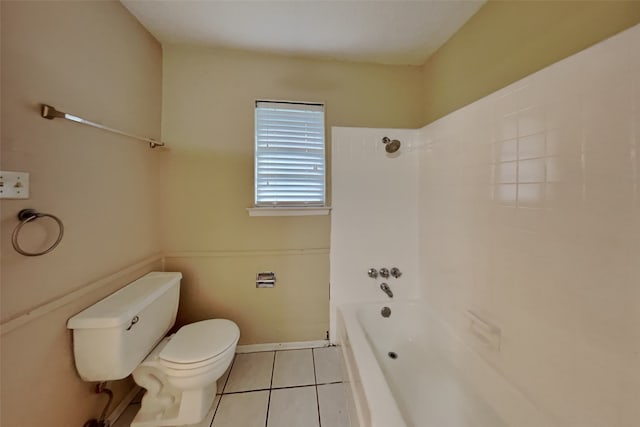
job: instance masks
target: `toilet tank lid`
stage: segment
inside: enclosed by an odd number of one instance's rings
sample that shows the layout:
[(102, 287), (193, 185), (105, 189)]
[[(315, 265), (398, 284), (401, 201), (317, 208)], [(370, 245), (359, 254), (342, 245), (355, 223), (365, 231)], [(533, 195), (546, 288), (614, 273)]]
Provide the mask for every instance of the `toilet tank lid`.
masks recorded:
[(211, 319), (193, 323), (182, 327), (171, 339), (159, 355), (160, 359), (170, 362), (186, 364), (200, 362), (216, 356), (222, 353), (237, 342), (240, 335), (240, 331), (238, 327), (234, 322), (224, 319)]
[(72, 317), (67, 322), (67, 329), (82, 329), (115, 327), (131, 321), (139, 312), (181, 280), (182, 276), (181, 272), (150, 272)]

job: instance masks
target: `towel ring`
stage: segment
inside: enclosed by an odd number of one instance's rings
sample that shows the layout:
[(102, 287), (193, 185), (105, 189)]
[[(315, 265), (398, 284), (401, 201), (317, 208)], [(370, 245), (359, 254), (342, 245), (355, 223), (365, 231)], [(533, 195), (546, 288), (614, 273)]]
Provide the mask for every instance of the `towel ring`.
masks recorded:
[[(21, 221), (14, 229), (12, 233), (12, 244), (14, 249), (20, 254), (26, 256), (39, 256), (47, 254), (57, 247), (61, 241), (64, 234), (64, 226), (61, 220), (56, 216), (52, 214), (38, 212), (33, 209), (23, 209), (18, 213), (17, 218)], [(55, 242), (49, 247), (47, 249), (40, 252), (26, 252), (20, 245), (18, 239), (19, 234), (23, 226), (32, 221), (42, 217), (48, 217), (54, 220), (58, 224), (59, 230), (59, 234)]]

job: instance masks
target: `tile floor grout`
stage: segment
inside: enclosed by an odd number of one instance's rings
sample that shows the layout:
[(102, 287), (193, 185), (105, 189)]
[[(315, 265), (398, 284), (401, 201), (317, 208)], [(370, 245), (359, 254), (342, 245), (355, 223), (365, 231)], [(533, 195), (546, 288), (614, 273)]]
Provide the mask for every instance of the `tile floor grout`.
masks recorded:
[(259, 391), (280, 390), (298, 388), (302, 388), (314, 386), (330, 385), (335, 384), (341, 384), (345, 381), (331, 381), (333, 382), (314, 383), (304, 384), (289, 386), (281, 386), (275, 387), (254, 389), (248, 390), (228, 392), (224, 392), (220, 394), (220, 396), (225, 395), (235, 395), (239, 394), (250, 393)]
[[(318, 383), (315, 359), (315, 348), (310, 348), (311, 352), (313, 369), (314, 381), (312, 384), (303, 384), (292, 386), (273, 387), (273, 379), (275, 371), (275, 367), (277, 352), (305, 350), (303, 349), (297, 349), (277, 350), (254, 352), (251, 353), (262, 353), (273, 352), (274, 355), (272, 364), (271, 373), (270, 384), (269, 388), (256, 389), (232, 392), (225, 392), (226, 386), (229, 380), (235, 361), (235, 357), (229, 370), (229, 374), (227, 377), (220, 396), (220, 401), (224, 395), (233, 395), (263, 391), (268, 391), (269, 393), (267, 407), (267, 411), (265, 419), (265, 427), (268, 427), (268, 423), (270, 404), (271, 394), (273, 390), (279, 390), (299, 388), (303, 388), (313, 386), (315, 390), (317, 414), (318, 416), (318, 426), (322, 427), (320, 412), (320, 406), (318, 394), (318, 385), (340, 384), (344, 381), (338, 381)], [(220, 405), (219, 401), (211, 423), (212, 427), (215, 416)]]
[[(332, 354), (323, 349), (331, 347), (323, 347), (304, 349), (298, 349), (276, 350), (252, 353), (271, 353), (272, 357), (269, 384), (262, 383), (262, 388), (234, 391), (227, 391), (227, 387), (232, 386), (232, 373), (238, 374), (246, 368), (246, 362), (243, 358), (241, 364), (237, 356), (245, 353), (235, 355), (225, 375), (224, 381), (220, 383), (221, 387), (219, 393), (217, 390), (214, 402), (214, 406), (207, 417), (211, 417), (209, 422), (198, 424), (202, 427), (227, 426), (234, 424), (229, 424), (228, 411), (229, 405), (235, 405), (231, 402), (247, 398), (234, 395), (239, 395), (255, 393), (262, 393), (262, 399), (267, 400), (266, 411), (260, 418), (264, 417), (259, 425), (263, 427), (270, 427), (282, 426), (282, 420), (277, 417), (281, 416), (282, 404), (279, 393), (287, 393), (287, 396), (295, 396), (304, 391), (287, 391), (290, 389), (307, 389), (313, 387), (315, 391), (316, 404), (315, 406), (317, 419), (319, 427), (323, 425), (321, 410), (321, 406), (325, 406), (331, 399), (327, 400), (326, 391), (335, 389), (339, 384), (341, 389), (345, 381), (331, 373), (330, 377), (326, 375), (327, 354)], [(306, 375), (306, 379), (295, 385), (284, 386), (274, 386), (275, 383), (287, 384), (287, 382), (282, 383), (279, 379), (281, 374), (276, 375), (275, 369), (278, 353), (284, 352), (301, 351), (304, 350), (311, 351), (311, 357), (313, 373), (313, 382), (310, 377)], [(312, 402), (313, 396), (308, 390), (303, 392), (307, 394), (308, 410), (311, 411), (314, 406)], [(284, 368), (290, 356), (279, 355), (283, 358), (278, 368)], [(329, 418), (325, 419), (325, 423), (334, 419), (333, 409), (327, 409)], [(140, 406), (139, 398), (133, 400), (129, 406)], [(265, 364), (264, 368), (268, 370), (268, 357), (263, 356)], [(273, 403), (275, 412), (271, 413), (271, 404)], [(124, 427), (126, 421), (116, 425)], [(274, 400), (277, 396), (280, 400), (271, 402), (273, 396)], [(306, 419), (312, 424), (311, 419), (316, 419), (316, 417)], [(215, 420), (219, 418), (221, 423), (216, 424)], [(134, 411), (129, 418), (132, 419), (136, 411)], [(321, 384), (319, 376), (323, 376)], [(312, 412), (308, 412), (308, 416), (312, 416)], [(228, 402), (223, 406), (223, 400)], [(310, 355), (306, 352), (305, 358)], [(320, 390), (324, 393), (321, 397)], [(277, 394), (272, 396), (275, 390)], [(255, 399), (252, 397), (246, 396), (250, 399)], [(341, 421), (339, 425), (343, 425)]]
[[(236, 355), (234, 355), (230, 367), (228, 368), (229, 372), (227, 376), (223, 385), (222, 390), (220, 394), (220, 398), (214, 410), (213, 415), (213, 416), (209, 425), (209, 427), (213, 426), (214, 419), (220, 405), (224, 391), (229, 380), (230, 375), (236, 360)], [(215, 401), (215, 395), (214, 397), (214, 403)], [(217, 397), (217, 393), (216, 391), (216, 395)]]
[(273, 380), (275, 368), (276, 355), (277, 353), (278, 352), (274, 351), (273, 358), (273, 360), (271, 372), (271, 377), (270, 382), (269, 393), (267, 405), (267, 411), (265, 419), (265, 427), (269, 427), (268, 426), (269, 413), (271, 396), (273, 384)]
[(313, 364), (313, 368), (315, 387), (316, 400), (318, 419), (318, 423), (319, 427), (322, 427), (321, 423), (320, 412), (320, 407), (318, 395), (318, 389), (316, 368), (315, 361), (315, 351), (311, 348), (311, 352)]

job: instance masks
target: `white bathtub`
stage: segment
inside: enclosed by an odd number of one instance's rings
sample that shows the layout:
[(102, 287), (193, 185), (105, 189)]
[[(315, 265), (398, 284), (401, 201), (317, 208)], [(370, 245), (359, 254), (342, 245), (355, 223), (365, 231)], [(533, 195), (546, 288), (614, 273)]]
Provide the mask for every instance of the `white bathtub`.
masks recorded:
[[(441, 323), (419, 302), (393, 302), (342, 306), (338, 308), (337, 331), (347, 377), (352, 423), (364, 427), (541, 427), (552, 426), (526, 398), (474, 352), (453, 337)], [(385, 305), (391, 309), (391, 316), (385, 319), (380, 312)], [(388, 352), (395, 352), (398, 358), (392, 359)]]

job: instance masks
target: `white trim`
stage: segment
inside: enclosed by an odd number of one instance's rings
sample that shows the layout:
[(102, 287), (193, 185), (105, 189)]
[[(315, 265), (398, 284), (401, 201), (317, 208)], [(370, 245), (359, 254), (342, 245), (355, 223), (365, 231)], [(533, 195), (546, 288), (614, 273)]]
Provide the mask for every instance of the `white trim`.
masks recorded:
[(5, 322), (0, 325), (0, 335), (3, 335), (29, 323), (85, 295), (111, 283), (148, 265), (162, 260), (163, 256), (160, 254), (156, 254), (115, 273), (88, 284), (54, 300), (41, 305)]
[(315, 216), (328, 215), (332, 208), (330, 207), (255, 207), (253, 208), (246, 208), (250, 216)]
[(269, 351), (302, 349), (326, 347), (330, 346), (330, 342), (327, 340), (319, 340), (317, 341), (289, 342), (283, 343), (267, 343), (261, 344), (239, 345), (236, 348), (236, 353), (247, 353)]
[(288, 207), (299, 203), (306, 207), (306, 203), (322, 207), (327, 201), (327, 168), (326, 117), (324, 104), (301, 102), (284, 102), (261, 100), (255, 103), (254, 131), (255, 135), (254, 156), (254, 205), (257, 207), (274, 205), (278, 207)]
[(164, 254), (164, 259), (171, 258), (204, 258), (231, 257), (246, 257), (269, 256), (293, 256), (316, 255), (325, 255), (329, 254), (329, 248), (312, 248), (308, 249), (293, 249), (271, 250), (228, 251), (182, 251), (168, 252)]
[(108, 424), (109, 425), (113, 426), (136, 396), (142, 389), (141, 387), (136, 385), (131, 389), (114, 409), (107, 418)]
[(282, 109), (299, 110), (302, 108), (311, 111), (324, 112), (325, 105), (322, 103), (294, 101), (281, 101), (259, 100), (255, 100), (255, 108), (273, 108)]

